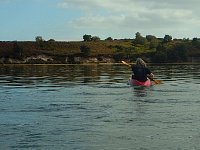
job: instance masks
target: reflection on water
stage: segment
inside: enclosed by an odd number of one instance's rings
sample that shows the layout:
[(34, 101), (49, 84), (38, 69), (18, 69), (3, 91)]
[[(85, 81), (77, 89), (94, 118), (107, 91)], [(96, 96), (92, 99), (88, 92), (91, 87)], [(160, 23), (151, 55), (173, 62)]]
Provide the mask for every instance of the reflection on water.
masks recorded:
[(100, 150), (104, 149), (111, 150), (117, 150), (144, 149), (153, 150), (168, 149), (172, 150), (183, 149), (197, 149), (200, 147), (199, 140), (200, 119), (199, 115), (200, 111), (199, 88), (200, 82), (200, 65), (151, 65), (150, 67), (158, 79), (163, 81), (164, 84), (147, 87), (131, 87), (127, 84), (127, 80), (131, 72), (126, 66), (120, 65), (5, 65), (0, 66), (0, 90), (1, 94), (0, 103), (0, 149), (63, 149)]
[[(0, 70), (1, 80), (2, 78), (1, 82), (6, 82), (8, 83), (17, 85), (18, 82), (22, 82), (19, 84), (29, 85), (33, 85), (38, 83), (36, 82), (44, 82), (45, 84), (49, 82), (54, 84), (60, 84), (64, 83), (68, 84), (68, 82), (74, 83), (75, 84), (79, 83), (100, 82), (117, 82), (118, 80), (116, 74), (121, 72), (112, 72), (113, 66), (109, 65), (103, 65), (105, 66), (99, 65), (65, 65), (61, 66), (51, 65), (21, 65), (17, 66), (11, 65), (9, 66), (2, 66)], [(114, 66), (115, 69), (119, 68), (119, 66)], [(123, 75), (124, 73), (122, 70), (121, 74)]]

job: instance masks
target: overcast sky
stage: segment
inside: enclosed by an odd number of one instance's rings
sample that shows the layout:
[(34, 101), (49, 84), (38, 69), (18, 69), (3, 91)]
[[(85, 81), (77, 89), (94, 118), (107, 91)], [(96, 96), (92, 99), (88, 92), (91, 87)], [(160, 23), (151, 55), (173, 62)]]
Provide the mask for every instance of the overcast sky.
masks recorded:
[(98, 36), (102, 39), (109, 37), (116, 39), (131, 38), (135, 38), (135, 33), (140, 32), (142, 36), (151, 35), (158, 37), (164, 37), (165, 34), (170, 35), (174, 38), (189, 38), (200, 37), (200, 14), (199, 10), (200, 2), (199, 0), (0, 0), (0, 41), (11, 41), (15, 40), (22, 41), (34, 41), (36, 36), (41, 36), (46, 40), (52, 39), (66, 41), (75, 41), (83, 40), (83, 35), (88, 34), (94, 36)]

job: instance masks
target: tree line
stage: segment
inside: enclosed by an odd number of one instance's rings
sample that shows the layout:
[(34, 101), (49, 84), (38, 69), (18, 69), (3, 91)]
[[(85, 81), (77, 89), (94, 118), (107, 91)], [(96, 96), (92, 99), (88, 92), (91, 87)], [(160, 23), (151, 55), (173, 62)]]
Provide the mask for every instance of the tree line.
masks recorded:
[(49, 55), (64, 59), (66, 55), (72, 57), (78, 56), (83, 57), (96, 57), (102, 55), (111, 57), (118, 62), (124, 59), (134, 60), (136, 57), (140, 57), (147, 58), (149, 61), (157, 63), (174, 62), (187, 62), (190, 57), (200, 57), (200, 39), (196, 37), (192, 39), (187, 38), (181, 39), (173, 39), (171, 35), (166, 35), (162, 38), (158, 38), (154, 35), (150, 35), (142, 36), (138, 31), (132, 39), (114, 39), (111, 37), (106, 38), (105, 40), (101, 40), (98, 36), (94, 36), (87, 34), (83, 35), (83, 41), (71, 42), (60, 42), (53, 39), (49, 39), (48, 41), (45, 41), (42, 36), (35, 36), (35, 42), (20, 42), (16, 41), (12, 42), (0, 42), (0, 57), (13, 58), (18, 59), (22, 59), (27, 56), (33, 55), (37, 55), (42, 54)]
[[(149, 35), (143, 36), (138, 32), (136, 34), (135, 32), (135, 36), (131, 41), (131, 45), (127, 46), (120, 45), (110, 46), (110, 48), (115, 48), (115, 52), (114, 56), (116, 60), (119, 60), (124, 58), (127, 59), (134, 59), (139, 56), (141, 57), (145, 57), (150, 58), (151, 62), (161, 63), (172, 62), (188, 62), (190, 57), (200, 57), (200, 39), (196, 37), (190, 40), (189, 38), (177, 39), (173, 39), (171, 35), (166, 35), (162, 38), (157, 38), (157, 37), (153, 35)], [(96, 36), (86, 35), (83, 36), (84, 41), (96, 41), (100, 40), (100, 38)], [(88, 47), (83, 47), (82, 52), (86, 52), (88, 56), (90, 50)], [(112, 41), (114, 40), (110, 37), (109, 37), (104, 40)]]

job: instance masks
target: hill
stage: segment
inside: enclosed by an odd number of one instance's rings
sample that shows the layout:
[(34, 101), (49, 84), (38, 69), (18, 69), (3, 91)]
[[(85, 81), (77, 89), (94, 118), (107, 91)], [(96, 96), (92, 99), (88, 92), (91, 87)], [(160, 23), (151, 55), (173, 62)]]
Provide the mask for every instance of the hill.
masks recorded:
[(97, 40), (69, 42), (53, 41), (52, 40), (46, 41), (41, 40), (37, 41), (0, 41), (0, 63), (60, 63), (64, 64), (69, 63), (86, 63), (93, 62), (97, 63), (106, 62), (120, 62), (121, 60), (134, 61), (137, 57), (141, 57), (149, 62), (161, 63), (166, 62), (186, 62), (191, 61), (191, 58), (200, 56), (200, 43), (199, 39), (195, 38), (193, 40), (185, 39), (172, 39), (168, 34), (163, 38), (156, 38), (155, 36), (149, 35), (143, 38), (139, 33), (138, 36), (136, 32), (136, 39), (101, 40)]

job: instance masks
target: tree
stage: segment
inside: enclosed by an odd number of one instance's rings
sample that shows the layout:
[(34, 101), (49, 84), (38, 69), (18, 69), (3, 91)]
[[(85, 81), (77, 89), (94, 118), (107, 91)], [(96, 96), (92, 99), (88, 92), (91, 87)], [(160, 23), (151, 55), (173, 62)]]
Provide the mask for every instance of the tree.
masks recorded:
[(90, 39), (93, 41), (100, 41), (100, 38), (98, 36), (94, 36)]
[(41, 49), (44, 47), (44, 38), (43, 40), (42, 36), (36, 36), (35, 41), (36, 39), (36, 42)]
[(92, 37), (91, 35), (85, 35), (87, 34), (83, 35), (84, 42), (85, 41), (91, 41)]
[(136, 44), (145, 45), (147, 43), (147, 39), (145, 37), (141, 36), (142, 35), (138, 32), (137, 31), (134, 42), (132, 43)]
[(147, 35), (146, 38), (148, 42), (152, 42), (150, 41), (157, 39), (155, 36), (151, 35)]
[(49, 39), (48, 42), (55, 42), (55, 40), (53, 39)]
[(163, 41), (165, 43), (170, 42), (172, 40), (172, 36), (168, 35), (165, 35)]
[(43, 42), (45, 40), (41, 37), (43, 36), (36, 36), (35, 38), (36, 42)]
[(141, 37), (141, 35), (138, 31), (135, 35), (136, 39), (137, 38)]
[(200, 47), (200, 42), (198, 38), (193, 38), (192, 41), (192, 45), (198, 48)]
[(105, 40), (111, 41), (114, 40), (110, 37), (106, 38)]
[(149, 43), (149, 45), (150, 49), (155, 48), (158, 46), (159, 42), (159, 41), (155, 36), (151, 35), (147, 35), (146, 38)]

